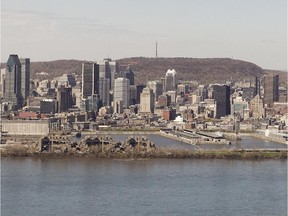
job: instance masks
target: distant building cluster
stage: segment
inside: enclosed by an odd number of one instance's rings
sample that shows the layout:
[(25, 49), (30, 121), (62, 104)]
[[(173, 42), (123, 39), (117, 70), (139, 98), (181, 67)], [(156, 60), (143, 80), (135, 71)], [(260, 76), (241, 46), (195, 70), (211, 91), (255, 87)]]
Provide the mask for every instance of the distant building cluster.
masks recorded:
[(9, 119), (49, 119), (52, 130), (72, 130), (95, 129), (104, 126), (127, 127), (141, 127), (145, 126), (157, 127), (192, 128), (200, 127), (205, 128), (212, 126), (216, 127), (220, 124), (227, 128), (235, 128), (235, 119), (239, 119), (251, 128), (259, 128), (263, 125), (275, 125), (283, 129), (287, 124), (287, 87), (279, 87), (279, 75), (271, 74), (239, 82), (226, 81), (221, 84), (213, 83), (206, 85), (190, 80), (180, 80), (178, 73), (175, 69), (168, 69), (160, 80), (151, 80), (146, 83), (136, 83), (135, 74), (131, 65), (126, 65), (126, 70), (120, 71), (119, 63), (108, 58), (98, 62), (83, 62), (81, 76), (74, 74), (64, 74), (51, 80), (30, 79), (30, 58), (20, 58), (16, 55), (10, 55), (5, 68), (1, 69), (0, 86), (2, 100), (1, 105), (2, 117)]

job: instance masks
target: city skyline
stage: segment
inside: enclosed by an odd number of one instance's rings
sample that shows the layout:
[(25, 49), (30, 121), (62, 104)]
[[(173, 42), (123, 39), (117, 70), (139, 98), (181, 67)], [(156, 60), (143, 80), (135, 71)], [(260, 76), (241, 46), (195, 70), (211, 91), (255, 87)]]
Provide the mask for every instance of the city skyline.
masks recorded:
[(287, 70), (287, 4), (286, 0), (270, 1), (233, 1), (223, 0), (215, 2), (209, 0), (201, 1), (197, 0), (191, 1), (185, 0), (181, 1), (133, 2), (128, 0), (118, 1), (86, 1), (85, 5), (79, 1), (63, 1), (59, 2), (53, 1), (40, 1), (30, 0), (23, 2), (16, 0), (3, 0), (1, 6), (1, 61), (6, 63), (7, 57), (10, 53), (17, 53), (20, 57), (29, 56), (32, 61), (47, 61), (61, 59), (73, 59), (95, 61), (108, 57), (115, 59), (134, 56), (155, 57), (156, 41), (158, 41), (158, 57), (167, 57), (218, 58), (224, 57), (245, 60), (256, 64), (263, 68), (270, 69)]

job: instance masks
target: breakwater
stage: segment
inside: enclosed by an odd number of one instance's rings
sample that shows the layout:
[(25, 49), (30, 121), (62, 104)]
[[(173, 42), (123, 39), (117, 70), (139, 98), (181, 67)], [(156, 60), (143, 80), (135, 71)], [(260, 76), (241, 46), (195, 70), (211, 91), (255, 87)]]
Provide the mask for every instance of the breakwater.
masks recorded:
[(117, 151), (113, 152), (104, 150), (101, 146), (95, 146), (90, 150), (85, 152), (77, 151), (78, 150), (67, 152), (54, 151), (48, 152), (41, 152), (26, 145), (15, 144), (13, 145), (9, 145), (1, 149), (1, 157), (24, 157), (49, 158), (82, 157), (96, 158), (119, 159), (151, 159), (155, 158), (180, 159), (238, 159), (282, 159), (287, 159), (287, 149), (277, 150), (271, 149), (267, 150), (263, 149), (255, 149), (223, 150), (179, 150), (175, 149), (153, 148), (148, 151), (138, 148), (132, 148), (128, 151)]

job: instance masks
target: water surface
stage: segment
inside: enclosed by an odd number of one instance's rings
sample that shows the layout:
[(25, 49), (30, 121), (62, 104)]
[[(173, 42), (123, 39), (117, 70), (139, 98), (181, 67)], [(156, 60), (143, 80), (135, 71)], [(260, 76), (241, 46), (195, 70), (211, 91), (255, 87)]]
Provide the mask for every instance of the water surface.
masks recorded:
[(17, 215), (22, 216), (44, 216), (57, 215), (61, 216), (82, 215), (178, 215), (240, 215), (287, 215), (287, 161), (277, 160), (255, 161), (231, 160), (181, 160), (163, 159), (132, 161), (122, 160), (96, 160), (84, 158), (52, 159), (41, 160), (28, 158), (22, 159), (2, 158), (1, 169), (1, 216)]

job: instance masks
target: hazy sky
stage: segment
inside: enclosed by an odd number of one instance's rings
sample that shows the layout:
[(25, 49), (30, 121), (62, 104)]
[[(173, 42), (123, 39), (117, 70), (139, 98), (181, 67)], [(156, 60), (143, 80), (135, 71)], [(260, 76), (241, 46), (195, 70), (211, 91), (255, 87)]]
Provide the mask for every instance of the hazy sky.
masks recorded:
[(250, 61), (264, 68), (275, 69), (287, 69), (287, 0), (80, 0), (1, 0), (1, 61), (6, 62), (10, 53), (15, 53), (22, 57), (30, 57), (32, 61), (46, 61), (58, 59), (99, 60), (108, 57), (115, 59), (138, 56), (155, 57), (155, 41), (158, 40), (158, 57), (188, 57), (203, 58), (226, 57)]

